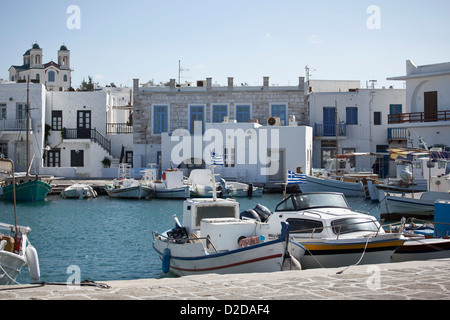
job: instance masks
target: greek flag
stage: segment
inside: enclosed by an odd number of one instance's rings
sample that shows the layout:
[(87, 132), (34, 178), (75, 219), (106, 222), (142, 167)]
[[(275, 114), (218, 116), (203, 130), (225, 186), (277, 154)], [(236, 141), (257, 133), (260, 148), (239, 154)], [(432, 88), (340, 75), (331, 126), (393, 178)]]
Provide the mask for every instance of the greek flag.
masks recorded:
[(222, 155), (219, 155), (215, 153), (212, 153), (212, 157), (211, 162), (212, 165), (224, 165), (224, 160)]
[(291, 171), (288, 171), (287, 182), (287, 184), (306, 184), (306, 175), (304, 174), (295, 173)]

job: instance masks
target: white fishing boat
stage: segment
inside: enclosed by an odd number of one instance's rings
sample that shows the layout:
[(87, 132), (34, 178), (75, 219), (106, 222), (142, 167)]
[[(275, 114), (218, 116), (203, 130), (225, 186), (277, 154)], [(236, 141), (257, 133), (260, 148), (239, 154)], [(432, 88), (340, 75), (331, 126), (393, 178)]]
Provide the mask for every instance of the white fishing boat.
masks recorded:
[(231, 181), (226, 181), (223, 177), (220, 181), (220, 185), (222, 189), (222, 197), (253, 197), (262, 196), (263, 192), (263, 189), (257, 187), (252, 184), (247, 184), (239, 182)]
[(106, 186), (106, 191), (109, 197), (117, 198), (138, 199), (143, 199), (148, 197), (151, 195), (152, 191), (150, 187), (143, 184), (139, 181), (133, 178), (126, 178), (122, 179), (114, 179), (112, 186)]
[[(33, 281), (38, 281), (40, 278), (40, 273), (38, 256), (37, 251), (31, 244), (28, 238), (28, 235), (31, 230), (30, 228), (17, 225), (16, 202), (15, 192), (13, 194), (15, 225), (0, 223), (0, 230), (2, 231), (0, 234), (0, 285), (8, 285), (17, 284), (16, 280), (21, 271), (22, 267), (28, 266), (30, 276)], [(8, 159), (0, 159), (0, 171), (3, 173), (11, 173), (14, 177), (14, 166), (12, 161)], [(13, 186), (14, 192), (15, 190), (15, 180)]]
[(341, 192), (347, 197), (355, 197), (364, 196), (364, 188), (361, 179), (352, 177), (336, 176), (314, 176), (306, 175), (306, 183), (300, 186), (301, 191), (305, 193), (316, 192)]
[[(213, 193), (213, 188), (211, 182), (215, 177), (210, 169), (195, 169), (191, 171), (187, 183), (190, 187), (190, 191), (191, 197), (198, 198), (211, 198)], [(221, 194), (218, 195), (221, 196)]]
[(300, 262), (303, 269), (323, 267), (340, 267), (358, 264), (374, 264), (390, 262), (390, 258), (396, 249), (407, 240), (400, 234), (386, 233), (376, 218), (366, 214), (352, 211), (342, 193), (319, 193), (293, 194), (277, 205), (274, 214), (268, 215), (267, 222), (270, 226), (269, 234), (279, 234), (281, 221), (289, 223), (290, 235), (307, 249)]
[(61, 198), (78, 199), (91, 198), (95, 198), (98, 196), (96, 191), (90, 186), (86, 184), (74, 184), (64, 189), (60, 194)]
[[(215, 273), (225, 274), (282, 271), (284, 266), (289, 269), (291, 264), (301, 269), (298, 261), (305, 252), (304, 247), (289, 240), (289, 231), (286, 223), (280, 224), (280, 233), (271, 238), (265, 235), (268, 225), (254, 220), (239, 220), (239, 203), (232, 199), (217, 199), (215, 191), (212, 199), (188, 199), (183, 202), (183, 227), (175, 215), (176, 227), (163, 233), (153, 232), (153, 247), (162, 260), (162, 268), (164, 273), (171, 272), (180, 276), (196, 274)], [(212, 189), (215, 190), (215, 184), (212, 180)], [(285, 263), (288, 258), (292, 263)]]
[[(239, 214), (239, 204), (231, 199), (218, 199), (214, 201), (210, 199), (190, 199), (185, 201), (183, 208), (183, 227), (177, 220), (176, 227), (161, 234), (153, 232), (154, 239), (153, 247), (161, 258), (164, 272), (171, 272), (180, 276), (196, 274), (215, 273), (225, 274), (230, 273), (245, 273), (281, 271), (286, 258), (299, 260), (304, 253), (304, 248), (300, 245), (289, 241), (289, 233), (286, 224), (281, 230), (280, 235), (271, 240), (264, 237), (264, 229), (269, 226), (251, 220), (241, 220), (237, 218)], [(286, 254), (289, 249), (290, 255)]]
[(426, 191), (427, 192), (401, 193), (385, 192), (384, 200), (381, 203), (381, 218), (386, 218), (390, 220), (404, 217), (429, 218), (433, 218), (435, 211), (435, 202), (438, 200), (450, 200), (450, 193), (446, 192)]
[(151, 188), (153, 194), (155, 198), (185, 199), (190, 197), (190, 189), (189, 185), (185, 185), (183, 181), (183, 172), (175, 169), (167, 170), (162, 173), (161, 181), (156, 179), (156, 169), (147, 169), (143, 171), (143, 183)]

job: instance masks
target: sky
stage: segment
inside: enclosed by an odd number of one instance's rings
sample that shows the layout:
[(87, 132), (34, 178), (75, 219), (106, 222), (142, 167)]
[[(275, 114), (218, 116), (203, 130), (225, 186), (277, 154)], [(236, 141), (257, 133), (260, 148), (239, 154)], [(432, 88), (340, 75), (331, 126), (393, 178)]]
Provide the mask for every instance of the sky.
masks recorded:
[[(387, 77), (406, 75), (406, 59), (421, 65), (450, 62), (450, 40), (450, 0), (370, 0), (324, 0), (320, 1), (286, 0), (271, 1), (263, 0), (213, 0), (169, 1), (135, 0), (124, 1), (108, 0), (42, 0), (1, 1), (0, 8), (0, 79), (8, 79), (10, 66), (23, 64), (23, 54), (37, 42), (43, 50), (43, 62), (57, 61), (57, 51), (63, 43), (71, 52), (72, 86), (78, 88), (82, 80), (90, 76), (102, 86), (112, 84), (132, 87), (134, 78), (139, 78), (142, 83), (152, 80), (156, 83), (177, 79), (179, 60), (183, 69), (181, 81), (195, 81), (211, 77), (214, 84), (227, 85), (227, 77), (234, 77), (235, 84), (261, 85), (264, 76), (269, 76), (271, 85), (298, 85), (298, 78), (306, 75), (305, 66), (309, 66), (311, 80), (360, 80), (363, 88), (368, 80), (377, 80), (377, 87), (392, 85), (396, 88), (404, 88), (403, 81), (386, 81)], [(70, 10), (72, 5), (76, 5), (80, 11)]]

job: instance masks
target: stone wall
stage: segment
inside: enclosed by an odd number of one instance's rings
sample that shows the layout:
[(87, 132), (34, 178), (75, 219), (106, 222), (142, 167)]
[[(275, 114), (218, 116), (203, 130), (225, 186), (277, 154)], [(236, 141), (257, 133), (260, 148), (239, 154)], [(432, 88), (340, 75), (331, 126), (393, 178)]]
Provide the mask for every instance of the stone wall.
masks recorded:
[(152, 134), (152, 104), (164, 104), (169, 105), (169, 133), (181, 128), (189, 130), (189, 105), (198, 104), (205, 105), (205, 122), (212, 122), (212, 104), (228, 104), (228, 115), (230, 120), (235, 119), (235, 104), (251, 104), (251, 119), (257, 119), (261, 125), (267, 125), (267, 119), (270, 115), (270, 105), (276, 103), (288, 104), (287, 116), (294, 115), (299, 125), (308, 125), (304, 93), (304, 77), (299, 77), (299, 86), (277, 87), (269, 87), (268, 82), (268, 77), (265, 77), (263, 86), (253, 87), (233, 87), (233, 79), (228, 77), (228, 86), (220, 87), (211, 86), (212, 81), (208, 78), (206, 87), (175, 87), (172, 80), (170, 87), (159, 87), (139, 88), (137, 79), (135, 80), (134, 97), (134, 144), (161, 144), (161, 136)]

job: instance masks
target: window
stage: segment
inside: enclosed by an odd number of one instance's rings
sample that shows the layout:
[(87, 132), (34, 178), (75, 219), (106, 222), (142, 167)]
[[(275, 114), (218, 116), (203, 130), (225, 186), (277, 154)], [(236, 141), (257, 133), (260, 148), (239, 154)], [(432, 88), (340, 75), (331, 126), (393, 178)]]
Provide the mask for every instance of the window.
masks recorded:
[(249, 122), (249, 121), (251, 117), (250, 112), (250, 105), (236, 105), (236, 119), (238, 123), (244, 123)]
[(374, 125), (381, 125), (382, 123), (382, 113), (380, 112), (374, 112)]
[(391, 116), (393, 114), (401, 114), (402, 112), (402, 105), (400, 104), (390, 104), (390, 112)]
[(191, 134), (198, 132), (200, 132), (204, 133), (204, 105), (191, 105), (190, 108), (190, 130)]
[(84, 167), (84, 151), (82, 150), (71, 150), (71, 167)]
[(310, 220), (304, 219), (289, 218), (287, 221), (289, 223), (289, 227), (290, 233), (295, 233), (310, 234), (314, 232), (316, 234), (318, 233), (322, 233), (323, 229), (323, 225), (321, 221)]
[(61, 165), (60, 150), (51, 150), (47, 152), (47, 167), (60, 167)]
[(368, 231), (375, 232), (379, 231), (378, 227), (374, 221), (369, 219), (355, 218), (343, 218), (345, 219), (340, 219), (332, 221), (331, 225), (335, 234), (342, 234), (355, 232), (362, 231)]
[(283, 126), (287, 124), (286, 119), (287, 121), (287, 108), (285, 104), (274, 104), (272, 105), (271, 106), (271, 116), (274, 117), (279, 117)]
[(52, 111), (52, 130), (61, 130), (62, 128), (62, 111)]
[(132, 167), (133, 165), (133, 151), (126, 151), (125, 154), (125, 162), (131, 165)]
[(36, 74), (35, 78), (36, 80), (40, 80), (40, 74)]
[(168, 132), (168, 106), (166, 105), (154, 105), (153, 108), (153, 117), (154, 115), (153, 124), (153, 133), (156, 134), (160, 134), (163, 132)]
[(358, 108), (356, 107), (347, 107), (346, 110), (346, 124), (349, 125), (357, 125), (358, 123)]
[(63, 81), (66, 82), (68, 81), (68, 79), (67, 75), (64, 75), (63, 77)]
[(18, 103), (16, 107), (16, 119), (21, 120), (26, 119), (26, 117), (27, 105), (22, 103)]
[(0, 157), (3, 158), (8, 158), (8, 142), (0, 142)]
[(6, 103), (0, 103), (0, 120), (7, 119), (7, 107)]
[(224, 119), (224, 117), (228, 116), (228, 106), (226, 105), (213, 105), (212, 120), (213, 123), (222, 123)]
[(53, 71), (49, 71), (48, 74), (48, 81), (51, 82), (55, 82), (55, 72)]
[(235, 167), (235, 148), (230, 147), (226, 147), (224, 152), (225, 154), (225, 167)]

